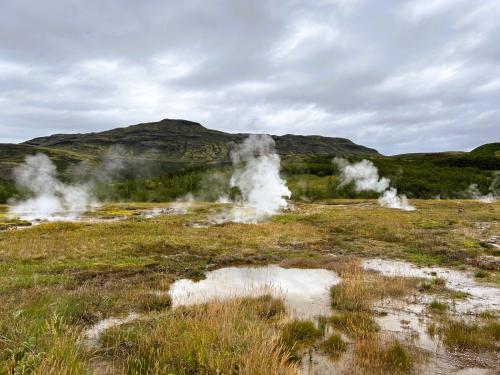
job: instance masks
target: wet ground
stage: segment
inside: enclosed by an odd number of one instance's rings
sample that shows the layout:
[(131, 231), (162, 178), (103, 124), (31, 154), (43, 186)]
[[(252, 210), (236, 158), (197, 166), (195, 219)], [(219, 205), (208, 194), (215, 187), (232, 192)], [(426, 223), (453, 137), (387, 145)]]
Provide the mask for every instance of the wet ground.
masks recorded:
[(331, 286), (340, 282), (339, 277), (332, 271), (321, 269), (309, 269), (287, 268), (272, 265), (264, 267), (232, 267), (220, 269), (207, 273), (205, 279), (197, 282), (187, 279), (177, 280), (171, 287), (169, 293), (172, 299), (173, 306), (188, 305), (207, 302), (216, 299), (226, 299), (234, 297), (242, 297), (269, 294), (275, 297), (284, 299), (288, 312), (297, 318), (312, 318), (330, 313), (329, 290)]
[[(234, 297), (253, 296), (268, 294), (284, 299), (288, 311), (293, 317), (315, 320), (318, 316), (331, 315), (329, 288), (341, 281), (335, 272), (322, 269), (283, 268), (275, 265), (261, 267), (230, 267), (208, 272), (205, 279), (198, 281), (183, 279), (176, 281), (167, 293), (171, 296), (173, 307), (203, 303), (213, 300), (222, 300)], [(427, 307), (435, 296), (417, 292), (400, 300), (384, 299), (375, 303), (376, 321), (380, 326), (382, 334), (411, 344), (425, 352), (427, 360), (419, 372), (427, 374), (493, 374), (500, 359), (498, 353), (483, 353), (479, 356), (471, 352), (453, 352), (444, 347), (439, 338), (428, 333), (428, 326), (433, 323), (434, 317)], [(500, 289), (478, 283), (470, 272), (448, 269), (440, 267), (418, 267), (410, 263), (402, 261), (378, 259), (366, 259), (361, 263), (366, 270), (379, 272), (383, 275), (422, 278), (428, 279), (439, 278), (446, 280), (446, 285), (449, 289), (467, 293), (467, 297), (457, 300), (440, 298), (451, 306), (448, 314), (462, 318), (475, 315), (484, 310), (495, 310), (500, 308)], [(349, 345), (347, 352), (335, 362), (314, 348), (307, 349), (303, 354), (300, 370), (302, 374), (330, 374), (341, 373), (352, 356), (353, 345)], [(110, 318), (100, 322), (86, 331), (84, 343), (88, 345), (98, 345), (99, 335), (106, 329), (138, 319), (139, 315), (132, 313), (122, 318)]]

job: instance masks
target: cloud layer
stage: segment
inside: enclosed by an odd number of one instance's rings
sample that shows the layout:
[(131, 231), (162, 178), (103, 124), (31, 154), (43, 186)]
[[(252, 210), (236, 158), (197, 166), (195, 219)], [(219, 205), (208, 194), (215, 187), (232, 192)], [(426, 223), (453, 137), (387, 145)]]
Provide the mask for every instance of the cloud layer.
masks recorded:
[(387, 154), (418, 151), (467, 150), (483, 143), (497, 141), (500, 110), (500, 1), (438, 0), (419, 1), (317, 0), (290, 0), (255, 2), (241, 0), (191, 1), (178, 2), (159, 0), (141, 2), (128, 0), (44, 1), (1, 1), (0, 22), (0, 142), (16, 142), (51, 133), (87, 132), (166, 118), (183, 118), (201, 122), (207, 127), (234, 132), (317, 134), (346, 137)]

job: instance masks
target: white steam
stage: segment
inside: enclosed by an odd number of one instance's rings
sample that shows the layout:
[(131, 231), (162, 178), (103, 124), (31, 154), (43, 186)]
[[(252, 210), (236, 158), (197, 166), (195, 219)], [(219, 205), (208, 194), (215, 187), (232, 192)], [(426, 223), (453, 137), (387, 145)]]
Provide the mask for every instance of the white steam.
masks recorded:
[(398, 196), (396, 188), (389, 188), (388, 190), (384, 191), (383, 195), (379, 197), (378, 201), (381, 206), (384, 207), (399, 209), (407, 211), (411, 211), (416, 210), (414, 206), (409, 205), (407, 197), (402, 194)]
[[(499, 198), (492, 193), (490, 193), (486, 195), (481, 194), (477, 184), (471, 184), (468, 189), (467, 191), (467, 195), (472, 199), (474, 199), (484, 203), (493, 203), (497, 201), (498, 199)], [(490, 186), (490, 190), (494, 190), (491, 188)]]
[(388, 189), (390, 184), (390, 180), (384, 177), (380, 178), (377, 169), (371, 161), (365, 159), (360, 162), (351, 165), (347, 160), (336, 157), (333, 162), (339, 167), (341, 172), (342, 184), (343, 186), (354, 182), (354, 187), (357, 192), (366, 191), (373, 191), (381, 193)]
[[(269, 135), (250, 135), (244, 142), (238, 145), (231, 155), (232, 162), (235, 168), (230, 180), (230, 188), (238, 188), (242, 196), (238, 202), (239, 206), (235, 207), (228, 213), (221, 215), (214, 220), (218, 222), (230, 221), (244, 223), (254, 223), (273, 215), (288, 206), (285, 197), (290, 198), (291, 193), (286, 184), (280, 175), (280, 156), (274, 152), (274, 141)], [(227, 201), (227, 196), (222, 198)]]
[(380, 178), (377, 167), (370, 161), (365, 159), (357, 163), (351, 164), (345, 159), (336, 157), (333, 161), (341, 171), (341, 186), (353, 183), (356, 192), (367, 191), (373, 191), (379, 193), (383, 193), (378, 200), (379, 204), (383, 207), (393, 208), (408, 211), (412, 211), (416, 208), (410, 205), (406, 196), (402, 194), (398, 195), (395, 188), (390, 187), (390, 179), (384, 177)]
[(64, 183), (57, 178), (57, 172), (56, 167), (46, 154), (37, 154), (33, 156), (27, 156), (24, 163), (13, 170), (15, 181), (17, 186), (28, 191), (33, 196), (26, 200), (9, 202), (12, 206), (8, 212), (12, 215), (28, 221), (38, 220), (61, 220), (74, 219), (84, 212), (90, 207), (96, 204), (96, 200), (92, 196), (90, 187), (85, 184), (72, 185)]

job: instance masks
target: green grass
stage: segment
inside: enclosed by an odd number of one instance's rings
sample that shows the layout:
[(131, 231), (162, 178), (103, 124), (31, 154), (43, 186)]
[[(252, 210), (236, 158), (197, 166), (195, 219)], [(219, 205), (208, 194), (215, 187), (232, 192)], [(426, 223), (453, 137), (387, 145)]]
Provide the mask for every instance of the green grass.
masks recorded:
[(324, 341), (322, 342), (321, 347), (324, 352), (334, 359), (339, 357), (342, 353), (346, 351), (347, 347), (346, 342), (342, 339), (340, 335), (334, 333)]
[(429, 304), (429, 308), (433, 311), (438, 312), (444, 312), (448, 310), (448, 304), (446, 303), (435, 300), (434, 300)]
[(411, 369), (413, 364), (413, 360), (411, 355), (399, 342), (395, 342), (385, 351), (384, 356), (384, 360), (386, 364), (387, 369), (395, 370), (398, 372), (409, 372)]
[[(158, 318), (142, 323), (136, 323), (117, 329), (108, 330), (102, 338), (103, 343), (119, 371), (124, 374), (146, 373), (151, 374), (231, 374), (236, 369), (241, 373), (262, 375), (270, 373), (292, 374), (293, 366), (289, 364), (288, 352), (281, 346), (280, 341), (268, 333), (271, 328), (267, 318), (261, 319), (259, 312), (254, 311), (250, 299), (211, 303), (206, 305), (184, 308), (166, 313)], [(299, 337), (304, 340), (304, 333)]]
[(490, 273), (487, 271), (479, 269), (475, 271), (474, 276), (475, 278), (484, 279), (488, 278), (490, 277)]
[(384, 374), (409, 374), (413, 372), (415, 361), (414, 357), (410, 351), (398, 341), (393, 341), (388, 343), (378, 340), (364, 340), (356, 347), (355, 354), (355, 358), (354, 369), (358, 370), (353, 373), (361, 373), (381, 375)]
[(500, 348), (498, 343), (500, 339), (500, 323), (496, 322), (487, 323), (482, 325), (471, 323), (467, 323), (463, 321), (452, 321), (440, 326), (437, 331), (442, 338), (444, 344), (450, 348), (461, 349), (482, 350), (480, 349), (493, 350), (497, 350)]
[(280, 339), (285, 349), (291, 353), (292, 358), (297, 360), (300, 359), (298, 352), (298, 350), (306, 344), (310, 344), (323, 335), (320, 329), (316, 327), (312, 321), (306, 320), (295, 320), (284, 325), (281, 329)]
[[(146, 203), (118, 204), (103, 207), (101, 216), (127, 212), (127, 218), (120, 221), (97, 223), (47, 223), (19, 230), (7, 230), (0, 235), (0, 375), (28, 366), (34, 369), (33, 373), (64, 373), (64, 367), (85, 369), (91, 362), (109, 359), (107, 352), (98, 351), (89, 356), (78, 349), (77, 340), (83, 329), (103, 318), (125, 315), (132, 311), (171, 319), (170, 301), (165, 295), (172, 283), (181, 278), (201, 279), (207, 270), (230, 266), (275, 264), (282, 262), (290, 267), (300, 266), (335, 270), (342, 278), (341, 286), (333, 294), (337, 311), (329, 324), (355, 341), (375, 339), (378, 329), (372, 311), (374, 301), (384, 298), (398, 298), (417, 291), (418, 280), (387, 278), (360, 270), (356, 258), (371, 257), (406, 258), (408, 254), (402, 249), (413, 249), (442, 258), (444, 265), (464, 264), (471, 256), (470, 249), (482, 254), (486, 249), (480, 245), (480, 238), (489, 238), (499, 231), (500, 203), (486, 205), (471, 201), (415, 201), (418, 210), (410, 213), (378, 207), (375, 201), (340, 200), (327, 202), (349, 204), (348, 208), (332, 205), (296, 204), (296, 209), (256, 225), (228, 224), (192, 229), (191, 222), (206, 222), (222, 205), (197, 203), (184, 215), (161, 215), (152, 219), (146, 219), (133, 213), (155, 207), (169, 207), (167, 203), (157, 204)], [(262, 328), (260, 339), (281, 335), (282, 317), (286, 312), (283, 303), (268, 297), (257, 300), (240, 301), (242, 312), (232, 316), (240, 320), (225, 327), (248, 327), (239, 331), (243, 337), (249, 337), (253, 324)], [(116, 329), (113, 335), (127, 334), (126, 340), (113, 343), (110, 357), (123, 359), (118, 353), (131, 342), (142, 347), (135, 358), (140, 363), (148, 355), (146, 347), (134, 340), (134, 331), (146, 340), (148, 329), (156, 329), (155, 321)], [(420, 285), (423, 293), (446, 293), (445, 286), (438, 278)], [(422, 227), (422, 222), (443, 223), (453, 221), (453, 231)], [(235, 358), (229, 346), (217, 347), (226, 350), (229, 363)], [(59, 321), (57, 330), (47, 330), (55, 316)], [(489, 224), (486, 229), (477, 229), (477, 222)], [(495, 279), (497, 271), (490, 271), (491, 279)], [(56, 363), (58, 357), (65, 358), (63, 363)], [(5, 212), (7, 206), (0, 206), (0, 212)], [(280, 353), (288, 353), (286, 348), (280, 348)], [(218, 345), (207, 338), (207, 343)]]
[(331, 316), (329, 322), (331, 326), (355, 338), (366, 338), (371, 336), (380, 330), (379, 325), (375, 321), (371, 314), (360, 312), (345, 312)]
[(405, 249), (404, 251), (406, 259), (413, 263), (420, 265), (428, 266), (435, 265), (440, 265), (444, 263), (444, 257), (440, 255), (436, 255), (430, 254), (420, 249)]

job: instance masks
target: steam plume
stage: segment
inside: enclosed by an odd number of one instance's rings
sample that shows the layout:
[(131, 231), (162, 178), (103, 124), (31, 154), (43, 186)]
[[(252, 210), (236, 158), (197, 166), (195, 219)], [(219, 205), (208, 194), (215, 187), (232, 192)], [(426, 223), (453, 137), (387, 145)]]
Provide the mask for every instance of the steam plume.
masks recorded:
[(371, 161), (364, 159), (360, 162), (351, 164), (345, 159), (336, 157), (333, 161), (341, 171), (341, 186), (353, 183), (354, 187), (357, 192), (366, 191), (374, 191), (378, 193), (383, 193), (378, 200), (379, 204), (384, 207), (399, 209), (407, 211), (411, 211), (416, 210), (414, 206), (409, 205), (407, 197), (404, 194), (398, 195), (396, 189), (390, 187), (390, 179), (384, 177), (380, 178), (377, 167)]
[(20, 166), (14, 169), (14, 176), (17, 186), (23, 189), (28, 190), (32, 197), (20, 202), (9, 202), (12, 204), (9, 213), (22, 219), (31, 221), (39, 219), (50, 220), (73, 219), (85, 211), (96, 202), (91, 193), (90, 187), (85, 184), (80, 184), (76, 185), (66, 184), (58, 179), (56, 167), (48, 157), (44, 154), (37, 154), (33, 156), (27, 156), (24, 163)]
[[(489, 193), (486, 195), (481, 194), (477, 184), (471, 184), (468, 189), (467, 192), (470, 198), (477, 200), (484, 203), (493, 203), (497, 201), (498, 199), (499, 198), (492, 193)], [(490, 190), (493, 190), (493, 185), (494, 187), (495, 179), (494, 181), (490, 187)]]
[(230, 156), (235, 168), (230, 180), (230, 187), (239, 189), (242, 198), (237, 202), (241, 206), (233, 208), (229, 214), (219, 217), (216, 221), (231, 221), (245, 223), (254, 223), (274, 214), (287, 207), (287, 202), (283, 197), (290, 197), (291, 193), (285, 182), (280, 176), (280, 159), (274, 150), (274, 141), (269, 135), (250, 135), (244, 142), (237, 146)]

